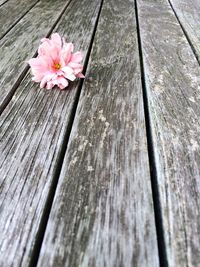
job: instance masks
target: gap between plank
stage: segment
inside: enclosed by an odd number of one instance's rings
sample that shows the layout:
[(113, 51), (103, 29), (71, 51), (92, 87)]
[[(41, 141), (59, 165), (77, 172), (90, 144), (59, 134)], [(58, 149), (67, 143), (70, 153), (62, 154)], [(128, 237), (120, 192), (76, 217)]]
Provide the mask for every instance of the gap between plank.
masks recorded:
[[(23, 19), (23, 18), (36, 4), (40, 2), (40, 0), (37, 1), (23, 14), (14, 24), (10, 26), (6, 32), (0, 37), (0, 40), (4, 38), (7, 33), (11, 30), (12, 30), (13, 27), (22, 19)], [(5, 3), (4, 1), (3, 5)]]
[(5, 3), (9, 1), (10, 0), (5, 0), (1, 5), (0, 3), (0, 7), (4, 5)]
[(160, 200), (158, 185), (157, 168), (155, 158), (155, 153), (152, 134), (151, 126), (150, 115), (148, 100), (146, 83), (145, 78), (145, 71), (143, 58), (142, 47), (138, 12), (137, 0), (133, 0), (135, 1), (136, 22), (137, 30), (138, 43), (140, 62), (141, 76), (143, 96), (144, 113), (145, 119), (146, 129), (147, 141), (147, 145), (149, 160), (150, 170), (151, 184), (153, 201), (155, 218), (156, 230), (159, 256), (160, 266), (163, 267), (169, 267), (166, 251), (166, 247), (164, 235), (164, 231), (162, 215)]
[[(62, 144), (62, 148), (59, 157), (57, 166), (53, 177), (52, 182), (47, 198), (45, 206), (40, 223), (38, 233), (37, 231), (36, 239), (33, 250), (30, 260), (29, 267), (36, 267), (38, 262), (39, 256), (43, 241), (48, 221), (52, 206), (57, 186), (62, 167), (70, 136), (73, 125), (74, 120), (80, 96), (83, 83), (83, 78), (80, 82), (79, 86), (78, 86), (73, 105), (69, 123), (66, 130), (63, 143)], [(98, 24), (103, 4), (104, 0), (101, 0), (101, 2), (98, 14), (95, 23), (91, 39), (88, 50), (86, 56), (83, 72), (84, 73), (85, 73), (88, 65), (89, 59), (91, 53), (93, 42)]]
[(190, 39), (188, 35), (186, 30), (185, 29), (183, 25), (179, 19), (179, 18), (175, 10), (171, 1), (172, 0), (168, 0), (170, 6), (180, 26), (190, 46), (196, 59), (197, 59), (198, 64), (200, 65), (200, 59)]
[[(20, 84), (27, 73), (30, 67), (29, 68), (28, 64), (27, 64), (22, 71), (17, 80), (12, 87), (12, 88), (6, 97), (5, 100), (0, 107), (0, 116), (11, 100), (15, 93), (15, 92)], [(57, 19), (47, 34), (46, 37), (47, 38), (49, 37), (58, 23), (60, 19), (61, 19), (67, 8), (71, 2), (73, 0), (70, 0), (64, 7)], [(32, 57), (36, 57), (37, 55), (37, 51), (36, 51)]]

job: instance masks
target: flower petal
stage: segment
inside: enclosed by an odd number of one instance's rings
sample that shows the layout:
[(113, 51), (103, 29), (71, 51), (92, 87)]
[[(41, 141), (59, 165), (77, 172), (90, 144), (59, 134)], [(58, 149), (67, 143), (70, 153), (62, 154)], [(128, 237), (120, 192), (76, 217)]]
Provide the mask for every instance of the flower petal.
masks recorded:
[(46, 76), (44, 76), (41, 81), (40, 84), (40, 88), (44, 88), (47, 82)]
[(38, 49), (38, 56), (29, 60), (28, 62), (31, 68), (31, 71), (33, 75), (33, 80), (40, 83), (40, 87), (42, 88), (46, 87), (48, 89), (52, 89), (56, 84), (61, 90), (68, 86), (69, 82), (68, 80), (73, 81), (78, 77), (80, 78), (84, 78), (84, 75), (82, 74), (83, 66), (79, 63), (82, 61), (83, 57), (82, 53), (79, 51), (73, 54), (74, 49), (74, 45), (71, 43), (66, 43), (64, 38), (61, 38), (58, 33), (53, 33), (50, 38), (43, 38), (40, 45)]
[(78, 63), (82, 61), (83, 57), (82, 53), (79, 51), (77, 52), (73, 54), (72, 54), (71, 58), (71, 62), (73, 62)]
[(56, 46), (61, 49), (62, 47), (62, 40), (59, 34), (58, 33), (54, 33), (51, 35), (51, 39)]
[(66, 81), (68, 80), (62, 77), (59, 77), (58, 80), (58, 87), (61, 89), (63, 89), (67, 87), (69, 83), (70, 82)]
[(74, 81), (76, 78), (75, 73), (74, 75), (73, 69), (68, 66), (64, 66), (66, 67), (62, 68), (62, 70), (64, 74), (65, 77), (71, 81)]
[(85, 77), (82, 73), (78, 73), (76, 76), (76, 77), (81, 78), (85, 78)]
[(74, 47), (72, 43), (65, 43), (62, 50), (61, 54), (66, 64), (68, 64), (68, 63), (71, 59), (72, 53), (74, 49)]
[(47, 82), (46, 88), (49, 90), (53, 88), (54, 87), (54, 83), (52, 81), (48, 81), (50, 82)]

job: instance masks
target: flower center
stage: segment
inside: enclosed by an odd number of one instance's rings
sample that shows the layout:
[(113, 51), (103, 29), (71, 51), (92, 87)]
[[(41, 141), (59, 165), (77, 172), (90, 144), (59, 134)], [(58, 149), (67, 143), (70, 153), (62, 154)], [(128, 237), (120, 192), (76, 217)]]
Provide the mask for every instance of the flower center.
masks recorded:
[(59, 63), (55, 63), (54, 66), (55, 69), (59, 70), (61, 67), (61, 65)]

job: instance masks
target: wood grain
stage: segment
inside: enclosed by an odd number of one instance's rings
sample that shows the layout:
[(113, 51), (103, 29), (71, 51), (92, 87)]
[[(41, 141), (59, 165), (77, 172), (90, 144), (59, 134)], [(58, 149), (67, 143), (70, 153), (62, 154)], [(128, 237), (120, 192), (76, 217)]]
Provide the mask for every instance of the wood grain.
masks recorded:
[(189, 39), (197, 57), (200, 64), (200, 1), (198, 0), (194, 0), (190, 1), (186, 0), (170, 0), (170, 1), (177, 16)]
[(78, 105), (77, 112), (56, 193), (39, 260), (38, 267), (47, 266), (107, 266), (111, 267), (128, 266), (159, 266), (158, 259), (157, 242), (152, 201), (144, 118), (139, 57), (137, 42), (136, 26), (133, 0), (108, 0), (104, 2), (93, 46), (89, 67)]
[(18, 84), (18, 81), (21, 81), (21, 75), (23, 76), (24, 69), (27, 65), (26, 61), (30, 58), (35, 54), (39, 44), (41, 38), (47, 35), (59, 17), (63, 9), (67, 4), (70, 0), (43, 0), (38, 3), (24, 18), (20, 20), (17, 24), (0, 42), (0, 53), (1, 57), (0, 72), (0, 113), (8, 100), (15, 90), (15, 84)]
[(1, 6), (8, 1), (10, 0), (0, 0), (0, 6)]
[(200, 71), (198, 63), (186, 38), (168, 2), (163, 0), (137, 0), (138, 6), (140, 30), (143, 56), (146, 86), (155, 158), (157, 179), (160, 198), (165, 240), (167, 252), (168, 266), (173, 267), (181, 266), (186, 267), (199, 266), (200, 258), (200, 168), (200, 139), (199, 135), (200, 125)]
[[(49, 91), (39, 89), (39, 85), (32, 82), (29, 72), (20, 85), (14, 96), (9, 104), (2, 114), (1, 120), (0, 131), (0, 195), (0, 263), (0, 267), (21, 266), (25, 267), (29, 266), (30, 259), (34, 246), (42, 217), (51, 185), (57, 172), (63, 143), (65, 140), (69, 125), (71, 113), (74, 104), (74, 100), (80, 81), (74, 82), (72, 86), (67, 90), (61, 91), (57, 89)], [(83, 1), (74, 1), (69, 6), (62, 19), (55, 30), (66, 37), (70, 41), (74, 42), (77, 50), (81, 49), (86, 52), (90, 44), (96, 19), (100, 5), (100, 1), (81, 0)]]
[(0, 7), (0, 40), (13, 26), (38, 2), (38, 0), (32, 1), (34, 0), (10, 0)]

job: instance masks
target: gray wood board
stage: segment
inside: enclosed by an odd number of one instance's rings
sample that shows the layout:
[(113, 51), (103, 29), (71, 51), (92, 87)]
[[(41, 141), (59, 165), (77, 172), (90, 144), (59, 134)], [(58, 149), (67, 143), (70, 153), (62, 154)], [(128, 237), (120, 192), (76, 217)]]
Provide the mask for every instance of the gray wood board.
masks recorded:
[[(70, 89), (62, 91), (57, 89), (49, 91), (44, 89), (39, 89), (39, 84), (31, 82), (31, 76), (29, 72), (20, 85), (11, 101), (2, 114), (1, 118), (0, 133), (0, 217), (0, 267), (21, 266), (27, 267), (29, 263), (35, 240), (50, 188), (56, 174), (63, 143), (65, 138), (70, 119), (75, 97), (80, 81), (74, 82)], [(74, 42), (77, 50), (81, 49), (86, 52), (90, 44), (96, 19), (100, 5), (100, 1), (81, 0), (83, 1), (73, 1), (69, 6), (58, 26), (55, 30), (66, 37), (68, 41)]]
[(10, 0), (0, 7), (0, 40), (4, 34), (10, 29), (13, 28), (11, 27), (17, 23), (17, 21), (18, 21), (38, 2), (38, 0), (32, 1), (34, 0), (17, 0), (19, 1), (14, 0)]
[(8, 1), (10, 0), (0, 0), (0, 6), (1, 6)]
[(36, 5), (23, 19), (19, 21), (15, 27), (0, 41), (0, 108), (0, 113), (3, 108), (5, 103), (10, 97), (15, 89), (15, 84), (20, 80), (24, 70), (27, 65), (26, 61), (30, 58), (35, 54), (41, 39), (47, 35), (59, 17), (64, 7), (70, 1), (62, 0), (43, 0)]
[(170, 0), (170, 1), (177, 16), (187, 35), (194, 49), (195, 53), (197, 57), (200, 64), (200, 1), (198, 0), (194, 0), (190, 1), (186, 0)]
[(39, 259), (38, 267), (47, 266), (107, 266), (111, 267), (126, 266), (154, 267), (159, 266), (158, 260), (157, 241), (152, 200), (145, 127), (139, 58), (134, 7), (134, 0), (108, 0), (104, 2), (94, 41), (89, 67), (78, 105), (76, 116), (65, 157), (61, 174)]
[(0, 0), (0, 6), (1, 6), (9, 0)]
[(168, 2), (164, 0), (137, 0), (138, 4), (139, 19), (144, 63), (145, 76), (150, 118), (158, 180), (160, 200), (168, 262), (170, 267), (186, 267), (199, 266), (200, 258), (200, 157), (200, 139), (199, 135), (200, 127), (200, 71), (198, 63), (186, 38)]

